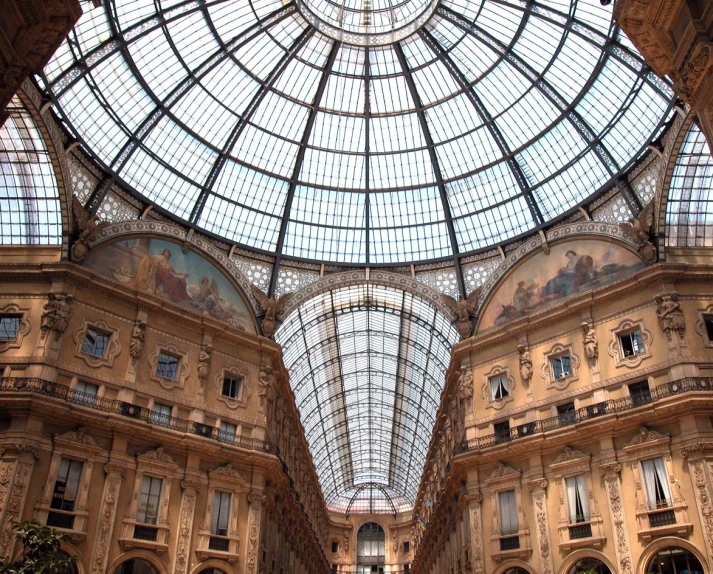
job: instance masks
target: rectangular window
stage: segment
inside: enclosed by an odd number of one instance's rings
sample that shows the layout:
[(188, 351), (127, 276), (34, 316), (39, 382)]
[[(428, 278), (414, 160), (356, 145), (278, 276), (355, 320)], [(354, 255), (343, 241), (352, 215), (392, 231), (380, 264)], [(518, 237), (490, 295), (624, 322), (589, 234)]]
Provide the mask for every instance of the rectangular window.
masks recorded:
[(0, 343), (12, 342), (16, 340), (19, 332), (22, 318), (22, 314), (4, 314), (0, 316)]
[(573, 524), (590, 521), (590, 516), (588, 506), (588, 499), (584, 475), (573, 476), (565, 479), (567, 494), (569, 517), (569, 522)]
[(76, 402), (89, 405), (95, 404), (98, 393), (99, 387), (95, 384), (79, 381), (75, 388), (75, 393), (74, 397)]
[(157, 376), (163, 377), (168, 379), (175, 380), (178, 372), (179, 358), (162, 352), (160, 352), (156, 372)]
[(110, 334), (91, 327), (87, 329), (82, 346), (82, 352), (86, 354), (98, 357), (104, 357), (110, 340), (111, 334)]
[(496, 423), (493, 425), (495, 437), (495, 442), (497, 443), (509, 441), (511, 438), (510, 428), (509, 421), (506, 420), (499, 423)]
[(409, 554), (410, 552), (410, 543), (409, 541), (405, 541), (403, 544), (403, 553), (405, 554)]
[(576, 420), (576, 412), (574, 402), (570, 402), (557, 406), (557, 413), (559, 418), (560, 424), (564, 425), (573, 424)]
[(50, 507), (54, 509), (72, 512), (74, 510), (83, 463), (78, 461), (62, 458), (60, 464), (55, 483)]
[(159, 504), (162, 486), (162, 479), (144, 475), (140, 488), (138, 505), (138, 509), (136, 517), (136, 521), (140, 523), (154, 525), (157, 523)]
[(495, 401), (504, 399), (509, 395), (507, 375), (497, 375), (489, 379), (491, 392), (491, 400)]
[(219, 536), (228, 536), (228, 531), (229, 520), (231, 501), (231, 493), (219, 491), (216, 490), (214, 494), (213, 503), (211, 514), (211, 534)]
[(568, 377), (571, 373), (570, 355), (562, 355), (560, 356), (551, 358), (550, 360), (554, 379), (558, 379)]
[(672, 506), (672, 501), (667, 474), (663, 458), (660, 457), (655, 459), (647, 460), (640, 462), (649, 509), (654, 510), (662, 508), (667, 508)]
[(639, 329), (625, 334), (620, 334), (619, 337), (623, 357), (627, 357), (643, 353), (645, 349), (641, 332)]
[(651, 394), (649, 385), (647, 381), (641, 381), (643, 382), (633, 383), (628, 386), (630, 395), (634, 406), (642, 405), (651, 402)]
[(498, 493), (499, 508), (500, 516), (500, 536), (509, 536), (517, 534), (519, 529), (518, 524), (516, 494), (515, 490), (509, 490)]
[(703, 318), (705, 327), (709, 342), (713, 343), (713, 315), (703, 315)]
[(163, 404), (154, 402), (151, 411), (150, 418), (150, 422), (157, 425), (166, 426), (169, 424), (172, 413), (172, 407), (168, 405)]
[(235, 424), (230, 423), (226, 422), (221, 422), (218, 434), (218, 439), (225, 442), (232, 442), (235, 440), (237, 428)]
[(225, 376), (223, 379), (222, 395), (233, 399), (237, 399), (240, 397), (240, 393), (242, 384), (242, 377)]
[(335, 541), (332, 541), (332, 552), (333, 554), (337, 554), (339, 550), (339, 543)]

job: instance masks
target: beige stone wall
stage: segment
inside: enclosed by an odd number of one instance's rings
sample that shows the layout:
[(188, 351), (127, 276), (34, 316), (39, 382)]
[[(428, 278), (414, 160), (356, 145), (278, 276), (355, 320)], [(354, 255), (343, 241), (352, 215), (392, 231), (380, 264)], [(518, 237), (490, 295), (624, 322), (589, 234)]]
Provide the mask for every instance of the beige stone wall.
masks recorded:
[[(69, 536), (63, 544), (67, 552), (78, 557), (78, 574), (114, 572), (122, 562), (135, 557), (148, 561), (158, 573), (190, 574), (211, 567), (228, 574), (257, 574), (277, 565), (282, 571), (303, 574), (328, 571), (321, 549), (326, 533), (326, 510), (318, 497), (300, 499), (296, 492), (317, 491), (316, 476), (308, 458), (290, 466), (283, 443), (285, 431), (293, 434), (292, 450), (306, 448), (277, 344), (265, 338), (254, 336), (143, 293), (124, 289), (48, 252), (43, 263), (36, 261), (28, 265), (5, 263), (0, 270), (0, 312), (22, 316), (18, 339), (0, 346), (0, 515), (0, 556), (10, 556), (16, 551), (9, 536), (10, 521), (29, 518), (48, 519), (58, 466), (62, 457), (84, 463), (74, 511), (63, 515), (74, 524), (61, 530)], [(163, 479), (157, 523), (149, 529), (154, 540), (142, 540), (135, 529), (139, 488), (144, 475)], [(232, 493), (227, 537), (219, 538), (225, 545), (221, 550), (211, 549), (210, 523), (214, 490)], [(261, 370), (272, 368), (271, 393), (281, 398), (286, 430), (269, 427), (270, 414), (260, 389)], [(101, 359), (81, 352), (87, 326), (93, 326), (111, 334), (109, 346)], [(179, 374), (174, 381), (156, 376), (156, 357), (162, 349), (180, 358)], [(243, 390), (236, 401), (222, 397), (222, 380), (224, 372), (243, 377)], [(67, 320), (54, 323), (46, 312), (52, 296), (69, 310)], [(172, 407), (173, 422), (157, 421), (150, 412), (156, 401)], [(275, 499), (280, 499), (281, 515), (291, 519), (276, 545)], [(143, 351), (131, 354), (138, 323), (145, 322)], [(74, 394), (78, 383), (97, 385), (97, 399)], [(236, 438), (217, 434), (222, 422), (236, 425)], [(16, 247), (11, 261), (22, 260)], [(209, 436), (196, 434), (202, 427)]]
[[(561, 301), (497, 329), (489, 329), (455, 346), (439, 418), (414, 513), (429, 522), (425, 533), (418, 534), (414, 572), (457, 572), (464, 552), (453, 552), (453, 540), (457, 535), (461, 507), (469, 528), (470, 571), (500, 574), (515, 566), (537, 574), (565, 574), (582, 556), (598, 557), (614, 572), (644, 574), (648, 560), (663, 547), (676, 546), (693, 551), (707, 569), (712, 557), (709, 492), (713, 492), (709, 461), (713, 461), (713, 428), (710, 415), (713, 402), (710, 377), (713, 355), (703, 320), (713, 301), (709, 280), (712, 260), (699, 253), (694, 264), (675, 263), (650, 266), (621, 281)], [(660, 526), (652, 525), (645, 492), (639, 461), (661, 457), (665, 462), (671, 496), (674, 523)], [(585, 475), (592, 535), (570, 540), (565, 478), (581, 474)], [(498, 492), (513, 489), (517, 493), (519, 548), (501, 549)], [(442, 448), (445, 419), (456, 413), (458, 404), (463, 411), (465, 441), (455, 457)], [(685, 324), (684, 329), (665, 331), (659, 317), (670, 293), (676, 293)], [(632, 357), (622, 357), (619, 335), (637, 327), (644, 334), (645, 352)], [(552, 379), (550, 357), (567, 352), (572, 358), (572, 373), (560, 380)], [(499, 373), (509, 379), (509, 397), (493, 401), (488, 380)], [(647, 381), (653, 399), (638, 406), (632, 402), (629, 384)], [(583, 322), (593, 329), (598, 343), (598, 358), (590, 361), (585, 348)], [(560, 423), (556, 406), (573, 402), (578, 419)], [(522, 379), (520, 345), (529, 352), (532, 363), (532, 380)], [(510, 434), (495, 440), (495, 424), (509, 421)], [(461, 384), (472, 376), (472, 409)], [(432, 511), (423, 501), (429, 496), (437, 500)]]

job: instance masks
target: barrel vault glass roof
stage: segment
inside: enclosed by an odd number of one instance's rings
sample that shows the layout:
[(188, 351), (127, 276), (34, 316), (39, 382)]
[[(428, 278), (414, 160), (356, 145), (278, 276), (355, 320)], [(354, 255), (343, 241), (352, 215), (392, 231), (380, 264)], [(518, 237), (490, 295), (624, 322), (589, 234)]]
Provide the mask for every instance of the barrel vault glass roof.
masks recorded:
[(284, 358), (328, 508), (343, 512), (380, 512), (393, 513), (411, 510), (413, 506), (436, 416), (452, 345), (459, 339), (448, 319), (430, 305), (412, 294), (384, 286), (363, 284), (327, 292), (304, 303), (287, 318), (275, 336), (284, 349)]
[[(487, 248), (541, 228), (608, 186), (642, 154), (670, 115), (673, 92), (646, 67), (631, 44), (612, 22), (610, 9), (593, 0), (402, 0), (389, 9), (380, 1), (293, 0), (108, 0), (88, 11), (39, 77), (66, 126), (103, 168), (137, 194), (181, 220), (247, 248), (291, 258), (342, 263), (375, 265), (447, 259)], [(391, 26), (400, 33), (375, 35), (365, 42), (359, 31), (385, 32)], [(403, 25), (413, 32), (401, 39)]]

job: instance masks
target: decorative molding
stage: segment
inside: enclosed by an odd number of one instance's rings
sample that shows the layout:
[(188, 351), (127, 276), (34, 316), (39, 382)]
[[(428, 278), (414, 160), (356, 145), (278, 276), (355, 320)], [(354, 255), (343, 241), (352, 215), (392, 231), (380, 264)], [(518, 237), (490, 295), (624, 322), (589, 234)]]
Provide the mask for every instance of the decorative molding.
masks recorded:
[(632, 560), (626, 522), (626, 515), (623, 508), (623, 499), (621, 491), (621, 485), (619, 474), (622, 466), (618, 463), (608, 463), (600, 466), (599, 472), (604, 476), (605, 485), (613, 532), (615, 541), (614, 546), (615, 552), (620, 574), (633, 574)]
[[(251, 395), (251, 388), (248, 380), (248, 376), (241, 371), (237, 366), (224, 367), (216, 376), (215, 381), (215, 386), (217, 390), (217, 396), (218, 400), (224, 402), (227, 407), (231, 409), (235, 409), (240, 407), (246, 408), (248, 400)], [(228, 374), (242, 379), (239, 395), (236, 399), (222, 394), (223, 384), (223, 380)]]
[(631, 440), (627, 443), (624, 448), (631, 447), (641, 446), (647, 443), (663, 441), (668, 443), (670, 439), (669, 435), (665, 435), (653, 430), (651, 430), (644, 426), (639, 428), (639, 433), (633, 436)]
[[(368, 283), (387, 286), (411, 293), (426, 301), (448, 318), (452, 323), (457, 317), (443, 299), (439, 292), (419, 281), (397, 273), (375, 269), (369, 269)], [(367, 277), (364, 269), (359, 269), (332, 274), (312, 283), (293, 293), (292, 297), (287, 301), (282, 309), (281, 316), (286, 317), (305, 302), (322, 293), (337, 289), (367, 282)]]
[(13, 303), (0, 308), (0, 315), (20, 315), (20, 325), (16, 336), (14, 340), (4, 341), (0, 341), (0, 354), (10, 348), (20, 348), (24, 337), (31, 330), (30, 317), (30, 309), (20, 307)]
[(76, 443), (84, 447), (97, 448), (101, 448), (95, 439), (90, 435), (86, 433), (86, 429), (80, 426), (77, 430), (68, 432), (61, 434), (55, 434), (54, 436), (55, 442), (63, 442)]
[[(508, 402), (513, 401), (513, 391), (515, 387), (515, 380), (510, 371), (509, 366), (494, 366), (489, 373), (483, 374), (483, 384), (481, 388), (481, 397), (485, 400), (486, 408), (502, 409)], [(507, 380), (507, 387), (508, 395), (501, 399), (492, 399), (491, 379), (499, 376), (505, 376)]]
[[(164, 388), (169, 390), (175, 388), (183, 388), (186, 380), (190, 372), (187, 359), (187, 354), (181, 351), (173, 344), (163, 345), (159, 343), (156, 347), (154, 352), (149, 356), (149, 363), (151, 367), (151, 379), (158, 382)], [(177, 357), (179, 360), (177, 372), (175, 379), (171, 379), (158, 375), (157, 372), (159, 357), (162, 352)]]
[[(547, 352), (543, 355), (544, 361), (541, 367), (541, 376), (545, 381), (547, 389), (555, 388), (559, 390), (563, 390), (572, 382), (578, 380), (578, 369), (580, 361), (571, 344), (565, 345), (557, 343)], [(559, 377), (555, 380), (551, 361), (559, 356), (569, 356), (570, 360), (570, 371), (567, 375)]]
[(137, 460), (151, 464), (152, 463), (161, 463), (173, 466), (177, 466), (177, 464), (171, 456), (165, 451), (163, 447), (159, 447), (154, 450), (151, 450), (141, 454), (137, 455)]
[[(608, 347), (608, 353), (614, 360), (616, 367), (627, 366), (625, 367), (634, 368), (641, 364), (644, 359), (651, 356), (651, 347), (653, 340), (651, 333), (645, 328), (643, 319), (634, 320), (628, 319), (624, 319), (617, 327), (609, 330), (610, 340)], [(621, 345), (620, 337), (636, 330), (640, 330), (644, 346), (644, 350), (640, 353), (628, 356), (623, 356)]]
[(232, 464), (228, 462), (228, 464), (221, 466), (209, 471), (208, 473), (211, 478), (216, 477), (233, 480), (237, 480), (242, 482), (247, 483), (247, 481), (243, 474), (239, 471), (233, 468)]
[(103, 467), (107, 475), (104, 486), (94, 543), (93, 552), (89, 568), (90, 574), (105, 574), (107, 564), (109, 547), (111, 542), (117, 507), (117, 502), (122, 479), (126, 473), (126, 467), (121, 464), (110, 462)]
[(246, 574), (258, 574), (258, 563), (257, 554), (259, 542), (259, 537), (261, 517), (261, 510), (258, 505), (251, 505), (249, 513), (248, 524), (248, 537), (247, 544), (246, 567)]
[(568, 446), (566, 446), (561, 454), (556, 458), (552, 464), (558, 464), (581, 460), (582, 459), (586, 459), (588, 462), (591, 458), (591, 454), (586, 454), (578, 450), (572, 448)]
[[(710, 317), (713, 321), (713, 303), (706, 308), (696, 310), (696, 321), (694, 325), (694, 329), (701, 337), (705, 346), (708, 347), (713, 347), (713, 341), (709, 338), (707, 329), (705, 323), (705, 318)], [(2, 349), (0, 346), (0, 352)]]
[(502, 463), (498, 463), (497, 467), (493, 470), (486, 480), (485, 482), (497, 481), (506, 478), (519, 478), (522, 473), (522, 470), (517, 470), (509, 466), (507, 466)]
[(20, 521), (25, 505), (28, 492), (28, 488), (34, 465), (34, 460), (29, 462), (18, 459), (11, 463), (12, 467), (0, 468), (0, 482), (4, 482), (6, 491), (7, 504), (2, 507), (2, 524), (0, 531), (0, 558), (6, 558), (10, 556), (14, 543), (12, 532), (12, 524)]
[(546, 489), (547, 485), (547, 480), (543, 479), (537, 479), (528, 483), (528, 489), (531, 491), (536, 523), (536, 535), (540, 557), (541, 570), (542, 574), (553, 574), (553, 565), (551, 553), (551, 545), (549, 533), (549, 525), (547, 511)]
[(184, 491), (182, 497), (178, 521), (178, 529), (173, 574), (186, 574), (188, 570), (190, 551), (190, 543), (193, 524), (196, 498), (196, 488), (192, 487), (186, 488), (184, 485)]
[[(119, 340), (119, 329), (110, 326), (102, 320), (88, 321), (84, 319), (81, 326), (74, 333), (74, 340), (76, 345), (74, 355), (79, 358), (85, 361), (89, 366), (97, 368), (103, 366), (112, 367), (115, 357), (121, 352), (121, 346)], [(87, 332), (92, 327), (109, 335), (109, 341), (107, 347), (103, 356), (97, 356), (84, 353), (82, 349)]]

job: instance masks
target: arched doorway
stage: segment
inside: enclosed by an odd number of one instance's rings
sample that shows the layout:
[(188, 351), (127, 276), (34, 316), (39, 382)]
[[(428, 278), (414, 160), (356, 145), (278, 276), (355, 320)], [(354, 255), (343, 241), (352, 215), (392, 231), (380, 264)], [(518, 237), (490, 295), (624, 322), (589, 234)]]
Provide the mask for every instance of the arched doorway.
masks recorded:
[(595, 558), (590, 557), (586, 557), (579, 560), (572, 566), (568, 572), (568, 574), (612, 574), (612, 573), (608, 566), (603, 562)]
[(357, 534), (357, 569), (356, 574), (384, 574), (385, 550), (385, 533), (382, 527), (376, 523), (370, 522), (361, 526)]
[(683, 548), (677, 547), (668, 547), (661, 550), (654, 555), (649, 562), (646, 569), (646, 574), (704, 574), (704, 570), (702, 565), (698, 558), (691, 552)]
[(113, 573), (116, 574), (158, 574), (155, 568), (147, 561), (140, 558), (132, 558), (120, 564)]

